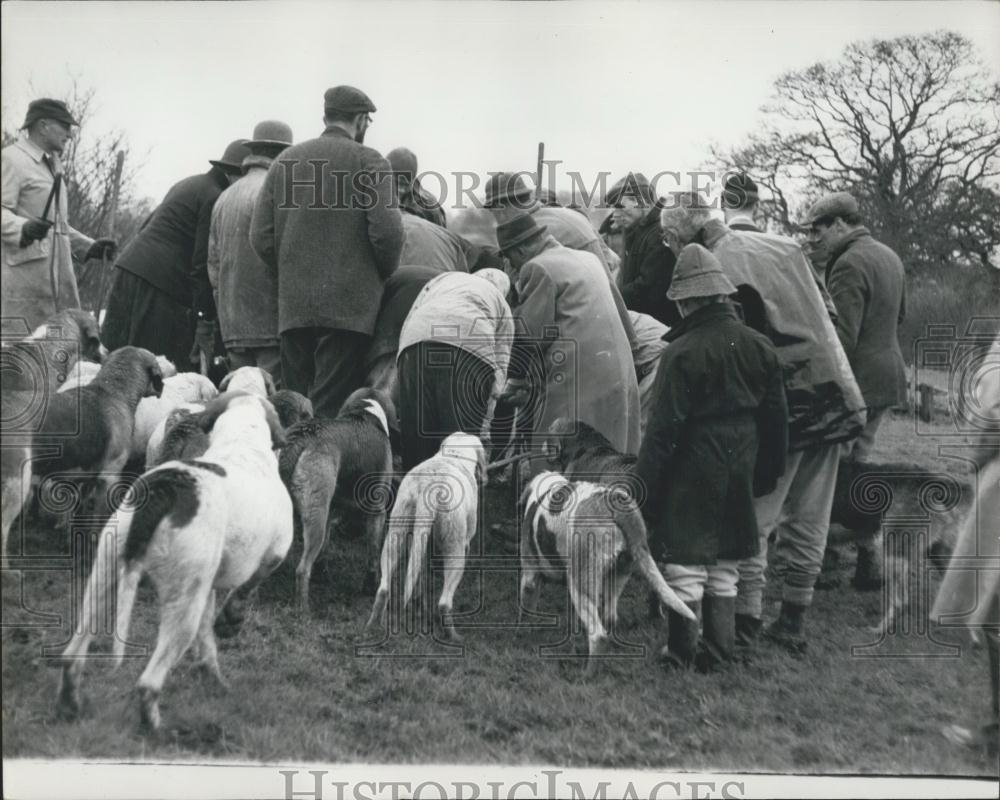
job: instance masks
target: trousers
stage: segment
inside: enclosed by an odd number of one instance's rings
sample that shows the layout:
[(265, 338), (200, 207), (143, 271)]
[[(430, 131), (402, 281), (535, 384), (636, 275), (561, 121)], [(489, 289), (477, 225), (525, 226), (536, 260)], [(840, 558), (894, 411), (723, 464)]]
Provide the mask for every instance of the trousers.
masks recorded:
[(700, 602), (705, 595), (712, 597), (736, 597), (739, 577), (739, 562), (721, 560), (710, 566), (692, 565), (684, 565), (669, 563), (660, 565), (665, 580), (684, 603)]
[(280, 334), (281, 373), (285, 388), (301, 393), (311, 399), (316, 417), (335, 418), (348, 395), (360, 386), (363, 375), (363, 364), (370, 337), (354, 331), (315, 327), (291, 329)]
[(739, 561), (739, 578), (736, 613), (760, 618), (762, 614), (769, 535), (775, 533), (776, 572), (783, 581), (782, 601), (804, 606), (811, 605), (816, 580), (820, 573), (827, 539), (841, 449), (841, 444), (822, 444), (789, 454), (785, 472), (774, 491), (753, 501), (760, 535), (760, 550), (757, 556)]

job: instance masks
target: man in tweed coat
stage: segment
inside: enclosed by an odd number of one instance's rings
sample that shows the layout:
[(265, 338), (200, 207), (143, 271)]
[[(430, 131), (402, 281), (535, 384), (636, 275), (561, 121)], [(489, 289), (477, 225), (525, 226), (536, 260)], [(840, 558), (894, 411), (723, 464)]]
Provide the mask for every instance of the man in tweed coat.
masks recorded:
[(277, 385), (281, 384), (276, 281), (271, 269), (257, 257), (250, 244), (249, 233), (255, 204), (270, 165), (281, 152), (292, 144), (291, 128), (283, 122), (270, 120), (259, 123), (254, 129), (253, 138), (245, 144), (250, 153), (242, 162), (243, 176), (220, 195), (213, 209), (208, 249), (208, 274), (215, 296), (221, 332), (231, 371), (247, 365), (268, 370)]
[(361, 383), (365, 353), (374, 330), (384, 283), (397, 267), (403, 242), (402, 220), (393, 195), (392, 173), (387, 161), (376, 151), (362, 145), (375, 105), (362, 91), (348, 86), (338, 86), (325, 92), (325, 130), (322, 135), (289, 148), (271, 165), (257, 200), (250, 233), (253, 250), (276, 273), (282, 376), (286, 388), (309, 395), (317, 416), (334, 417), (347, 395)]

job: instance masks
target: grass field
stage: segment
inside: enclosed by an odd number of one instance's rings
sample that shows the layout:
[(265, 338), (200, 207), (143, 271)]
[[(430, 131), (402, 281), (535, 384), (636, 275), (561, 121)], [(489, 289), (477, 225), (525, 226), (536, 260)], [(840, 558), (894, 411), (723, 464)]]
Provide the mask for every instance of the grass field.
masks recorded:
[[(633, 647), (613, 653), (594, 677), (583, 679), (578, 640), (569, 638), (565, 590), (546, 588), (541, 608), (554, 614), (547, 627), (516, 631), (518, 577), (515, 562), (500, 552), (487, 534), (473, 543), (483, 568), (468, 570), (457, 597), (465, 648), (457, 652), (424, 636), (397, 636), (366, 653), (358, 651), (371, 600), (360, 597), (362, 542), (332, 538), (313, 577), (313, 614), (305, 620), (293, 608), (294, 567), (301, 543), (262, 591), (238, 638), (221, 642), (220, 664), (232, 688), (226, 695), (184, 663), (169, 678), (162, 698), (163, 730), (153, 737), (140, 734), (133, 687), (146, 659), (130, 658), (117, 673), (96, 658), (85, 673), (84, 690), (88, 705), (82, 720), (70, 724), (56, 718), (53, 701), (58, 679), (55, 659), (42, 650), (66, 639), (69, 623), (47, 628), (12, 628), (23, 616), (18, 575), (4, 573), (3, 755), (9, 757), (357, 762), (538, 764), (764, 772), (948, 775), (996, 775), (997, 766), (980, 753), (953, 747), (939, 734), (943, 724), (983, 722), (989, 698), (984, 652), (972, 648), (964, 631), (932, 631), (937, 642), (914, 634), (893, 636), (866, 654), (851, 650), (879, 640), (868, 628), (881, 618), (881, 595), (856, 593), (848, 587), (853, 552), (843, 552), (841, 588), (818, 592), (809, 617), (809, 650), (801, 659), (765, 642), (752, 662), (715, 675), (664, 672), (655, 660), (666, 633), (645, 618), (645, 594), (634, 580), (624, 594), (619, 638)], [(64, 572), (24, 572), (23, 605), (70, 619), (69, 576)], [(889, 420), (885, 448), (931, 469), (937, 449), (913, 435), (910, 420)], [(137, 605), (130, 641), (150, 645), (154, 635), (154, 597), (146, 588)], [(486, 492), (486, 523), (509, 518), (503, 486)], [(66, 542), (35, 534), (30, 553), (65, 553)], [(948, 654), (943, 642), (957, 644), (962, 655)]]

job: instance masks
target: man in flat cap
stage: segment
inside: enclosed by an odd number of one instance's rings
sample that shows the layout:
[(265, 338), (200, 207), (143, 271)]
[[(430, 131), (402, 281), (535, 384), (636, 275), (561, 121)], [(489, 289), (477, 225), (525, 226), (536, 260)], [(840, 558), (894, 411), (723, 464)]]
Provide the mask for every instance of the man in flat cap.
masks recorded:
[(116, 261), (117, 273), (112, 286), (102, 330), (102, 339), (111, 350), (126, 345), (138, 346), (166, 356), (182, 370), (198, 365), (210, 364), (219, 346), (215, 302), (207, 270), (208, 246), (213, 208), (219, 196), (241, 173), (243, 159), (249, 154), (243, 138), (228, 144), (221, 160), (209, 160), (209, 171), (182, 179), (172, 187), (133, 240)]
[(345, 398), (361, 384), (366, 353), (376, 325), (384, 283), (397, 268), (403, 243), (403, 223), (395, 202), (391, 166), (377, 151), (362, 144), (376, 106), (361, 90), (347, 86), (338, 86), (325, 92), (325, 129), (321, 136), (290, 147), (271, 165), (257, 200), (251, 227), (251, 247), (276, 275), (278, 292), (278, 320), (283, 380), (287, 388), (310, 396), (317, 416), (335, 417)]
[(59, 310), (81, 307), (73, 264), (73, 256), (84, 261), (104, 255), (113, 256), (117, 244), (109, 239), (94, 240), (71, 227), (68, 218), (68, 199), (59, 158), (77, 123), (64, 102), (43, 97), (30, 103), (22, 129), (25, 133), (12, 144), (2, 149), (2, 295), (2, 315), (17, 334), (30, 332)]
[[(668, 583), (696, 615), (692, 621), (670, 610), (667, 648), (662, 653), (669, 665), (712, 670), (735, 656), (735, 611), (740, 560), (756, 555), (761, 548), (753, 498), (774, 488), (784, 469), (787, 441), (787, 411), (780, 359), (768, 338), (744, 325), (728, 297), (737, 291), (717, 259), (701, 245), (692, 243), (681, 249), (669, 292), (683, 318), (665, 337), (668, 343), (658, 370), (653, 408), (635, 470), (647, 492), (642, 511), (650, 531), (650, 545)], [(698, 615), (704, 618), (704, 637), (699, 648)]]
[(418, 166), (416, 154), (403, 146), (389, 152), (386, 157), (393, 171), (396, 189), (397, 200), (400, 208), (404, 213), (414, 215), (441, 227), (447, 227), (446, 215), (439, 202), (421, 186), (418, 176)]
[[(867, 410), (867, 422), (849, 457), (852, 470), (862, 469), (870, 460), (877, 431), (888, 409), (906, 402), (906, 373), (897, 331), (905, 315), (905, 274), (901, 260), (889, 247), (877, 241), (863, 224), (856, 199), (846, 191), (825, 195), (814, 204), (807, 214), (810, 240), (827, 253), (826, 284), (837, 310), (837, 332), (861, 390)], [(858, 558), (854, 581), (856, 588), (877, 590), (881, 586), (876, 530), (858, 531)]]
[(282, 387), (278, 330), (277, 285), (273, 271), (257, 257), (250, 244), (250, 228), (257, 197), (273, 160), (292, 143), (292, 130), (286, 123), (268, 119), (255, 126), (252, 139), (245, 143), (249, 153), (242, 162), (243, 175), (220, 195), (213, 209), (209, 241), (207, 266), (209, 279), (215, 292), (221, 334), (231, 370), (246, 366), (255, 366), (269, 371), (277, 387)]
[(801, 246), (790, 239), (763, 233), (733, 233), (722, 220), (715, 219), (705, 198), (696, 193), (680, 193), (660, 214), (665, 240), (676, 250), (691, 242), (700, 242), (716, 257), (735, 288), (747, 324), (769, 337), (782, 361), (789, 418), (787, 467), (776, 488), (755, 500), (755, 510), (761, 537), (759, 555), (741, 560), (736, 619), (738, 643), (750, 648), (761, 630), (768, 538), (773, 531), (783, 588), (780, 617), (768, 628), (768, 636), (797, 653), (806, 647), (805, 614), (811, 604), (829, 530), (841, 444), (856, 438), (864, 423), (864, 403)]
[(619, 313), (604, 266), (590, 255), (563, 246), (531, 215), (523, 214), (497, 227), (498, 243), (511, 265), (517, 300), (513, 308), (516, 325), (515, 340), (508, 373), (511, 379), (505, 394), (508, 400), (534, 392), (540, 406), (534, 416), (534, 431), (539, 438), (558, 417), (585, 422), (603, 434), (618, 451), (635, 455), (639, 448), (640, 409), (638, 385), (629, 340), (619, 318)]
[(613, 208), (612, 217), (615, 228), (624, 233), (624, 255), (618, 275), (618, 286), (628, 309), (651, 316), (663, 324), (671, 327), (681, 320), (676, 306), (666, 295), (671, 283), (676, 256), (663, 242), (659, 222), (659, 213), (662, 205), (648, 179), (641, 173), (630, 173), (611, 187), (604, 199), (604, 204)]

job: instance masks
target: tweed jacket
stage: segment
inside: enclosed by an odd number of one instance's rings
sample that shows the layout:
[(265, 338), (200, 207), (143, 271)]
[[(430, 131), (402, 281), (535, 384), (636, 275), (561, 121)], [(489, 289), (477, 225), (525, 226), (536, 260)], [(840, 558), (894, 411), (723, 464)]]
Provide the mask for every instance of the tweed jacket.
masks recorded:
[(890, 248), (874, 239), (866, 228), (861, 227), (853, 232), (832, 252), (827, 268), (827, 286), (837, 309), (837, 331), (864, 398), (867, 407), (876, 408), (903, 404), (906, 400), (906, 380), (905, 367), (897, 333), (898, 326), (905, 317), (905, 276), (902, 262)]
[(331, 124), (320, 137), (288, 147), (271, 165), (257, 200), (251, 226), (251, 245), (259, 257), (274, 271), (278, 286), (278, 332), (313, 327), (346, 330), (369, 335), (374, 333), (384, 282), (397, 268), (403, 243), (403, 222), (395, 201), (391, 170), (387, 161), (375, 150), (354, 141), (346, 131)]

